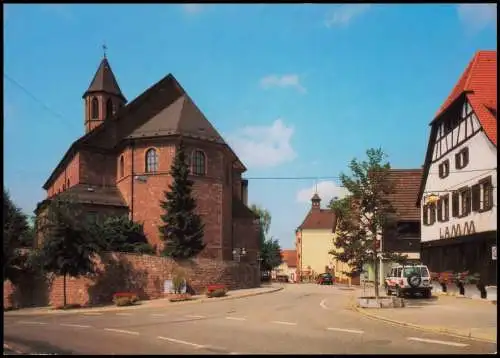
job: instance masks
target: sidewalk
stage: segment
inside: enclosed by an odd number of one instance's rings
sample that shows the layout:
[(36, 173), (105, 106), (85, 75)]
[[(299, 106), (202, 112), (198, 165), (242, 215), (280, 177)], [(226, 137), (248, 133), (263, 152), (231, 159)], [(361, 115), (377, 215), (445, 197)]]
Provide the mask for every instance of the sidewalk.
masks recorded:
[(53, 314), (67, 314), (118, 311), (158, 308), (169, 308), (181, 305), (202, 303), (207, 302), (215, 302), (254, 296), (264, 294), (276, 292), (281, 290), (285, 287), (282, 285), (266, 285), (261, 287), (257, 288), (228, 291), (227, 296), (218, 298), (209, 298), (204, 295), (193, 295), (189, 301), (171, 302), (166, 298), (162, 298), (153, 300), (141, 301), (138, 305), (120, 307), (112, 305), (77, 309), (61, 310), (56, 310), (51, 307), (26, 308), (12, 311), (4, 311), (4, 316), (21, 316)]
[(487, 304), (464, 298), (460, 298), (445, 296), (439, 296), (428, 300), (422, 299), (405, 299), (406, 307), (402, 308), (380, 309), (369, 309), (355, 308), (358, 312), (376, 319), (387, 321), (391, 323), (408, 326), (428, 331), (445, 333), (474, 339), (496, 343), (497, 339), (497, 309), (495, 305)]

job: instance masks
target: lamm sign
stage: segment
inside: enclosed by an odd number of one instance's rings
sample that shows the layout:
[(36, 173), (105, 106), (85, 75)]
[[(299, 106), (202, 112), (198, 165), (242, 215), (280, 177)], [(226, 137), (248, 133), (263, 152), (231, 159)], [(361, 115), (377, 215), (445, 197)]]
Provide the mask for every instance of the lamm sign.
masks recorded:
[(474, 221), (470, 220), (469, 222), (465, 222), (461, 224), (460, 223), (448, 226), (444, 228), (440, 228), (439, 234), (441, 239), (446, 239), (450, 238), (475, 234), (476, 231)]

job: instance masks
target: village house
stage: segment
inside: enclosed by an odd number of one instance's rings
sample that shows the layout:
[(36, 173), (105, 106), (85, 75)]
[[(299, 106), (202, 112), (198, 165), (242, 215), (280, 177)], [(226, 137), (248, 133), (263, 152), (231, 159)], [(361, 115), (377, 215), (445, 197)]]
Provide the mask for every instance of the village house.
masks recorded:
[(289, 282), (296, 282), (297, 276), (297, 250), (282, 250), (281, 253), (283, 261), (280, 265), (271, 272), (272, 279), (278, 279), (278, 281), (280, 277), (286, 277)]
[(336, 218), (334, 213), (329, 209), (321, 209), (321, 199), (316, 192), (311, 199), (311, 208), (302, 223), (296, 230), (296, 247), (298, 264), (297, 273), (298, 277), (302, 279), (309, 280), (322, 273), (327, 272), (332, 272), (335, 270), (332, 256), (329, 252), (334, 248), (334, 244), (333, 240), (336, 223)]
[(108, 60), (104, 56), (89, 87), (83, 95), (84, 124), (85, 134), (74, 142), (64, 155), (43, 186), (47, 193), (47, 198), (37, 206), (35, 213), (43, 217), (48, 201), (60, 195), (71, 194), (72, 198), (82, 205), (88, 220), (97, 221), (108, 215), (127, 215), (134, 221), (142, 223), (149, 242), (159, 250), (163, 245), (158, 228), (163, 211), (160, 207), (160, 200), (165, 200), (164, 192), (173, 181), (169, 172), (176, 152), (176, 147), (182, 138), (188, 157), (191, 172), (190, 179), (194, 181), (193, 194), (197, 203), (197, 209), (203, 220), (206, 247), (200, 256), (222, 260), (232, 260), (235, 252), (245, 252), (244, 258), (237, 254), (238, 260), (256, 262), (259, 249), (259, 236), (258, 221), (247, 206), (248, 182), (241, 176), (247, 169), (231, 148), (206, 118), (171, 73), (128, 103), (117, 82)]
[[(407, 263), (420, 263), (420, 210), (414, 204), (418, 195), (422, 173), (422, 169), (389, 169), (388, 180), (393, 184), (393, 191), (387, 198), (395, 212), (390, 215), (389, 223), (382, 231), (378, 238), (380, 241), (380, 251), (386, 252), (396, 253), (407, 257)], [(380, 265), (379, 276), (379, 282), (384, 282), (385, 275), (389, 272), (394, 262), (385, 261)], [(372, 266), (367, 266), (368, 280), (374, 281), (374, 270)]]
[(475, 55), (430, 124), (431, 128), (417, 204), (421, 211), (422, 220), (421, 225), (422, 257), (423, 262), (428, 265), (431, 271), (440, 272), (446, 271), (479, 273), (484, 284), (496, 285), (497, 278), (496, 257), (497, 211), (497, 51), (479, 51)]

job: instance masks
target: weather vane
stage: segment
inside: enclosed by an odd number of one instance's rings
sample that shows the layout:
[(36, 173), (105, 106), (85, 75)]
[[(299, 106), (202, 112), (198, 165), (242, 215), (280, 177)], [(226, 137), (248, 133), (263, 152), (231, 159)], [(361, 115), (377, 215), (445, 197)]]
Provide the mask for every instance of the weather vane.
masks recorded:
[(104, 58), (106, 58), (106, 52), (107, 48), (106, 44), (103, 44), (102, 47), (104, 55)]

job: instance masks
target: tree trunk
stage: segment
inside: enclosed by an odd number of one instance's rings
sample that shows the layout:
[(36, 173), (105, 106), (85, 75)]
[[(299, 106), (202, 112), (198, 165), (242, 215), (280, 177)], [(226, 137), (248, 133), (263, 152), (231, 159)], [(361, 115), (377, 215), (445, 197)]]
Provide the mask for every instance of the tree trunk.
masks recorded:
[(377, 259), (377, 258), (376, 254), (373, 263), (374, 261), (374, 273), (375, 295), (375, 296), (378, 301), (379, 295), (379, 269)]
[(63, 276), (63, 308), (65, 308), (67, 304), (66, 291), (66, 272)]

